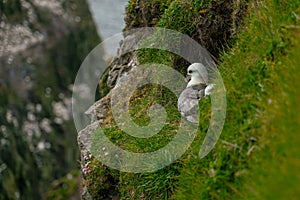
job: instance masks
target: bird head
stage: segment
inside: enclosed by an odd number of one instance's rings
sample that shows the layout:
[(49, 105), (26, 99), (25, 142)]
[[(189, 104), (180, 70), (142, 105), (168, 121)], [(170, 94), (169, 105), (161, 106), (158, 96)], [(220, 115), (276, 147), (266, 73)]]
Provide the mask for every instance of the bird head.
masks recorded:
[(206, 69), (203, 64), (199, 63), (194, 63), (190, 65), (187, 70), (187, 75), (190, 79), (188, 83), (187, 87), (194, 85), (203, 84), (208, 84), (208, 73)]

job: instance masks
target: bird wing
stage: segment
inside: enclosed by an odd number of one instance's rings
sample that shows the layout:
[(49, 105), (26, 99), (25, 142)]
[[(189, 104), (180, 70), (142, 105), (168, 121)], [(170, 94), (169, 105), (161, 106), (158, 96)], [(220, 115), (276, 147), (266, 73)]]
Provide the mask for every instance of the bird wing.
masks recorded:
[(199, 100), (204, 96), (204, 92), (205, 86), (197, 85), (198, 86), (193, 86), (185, 88), (178, 98), (178, 109), (182, 116), (191, 122), (196, 123), (198, 122), (199, 115), (199, 111), (198, 104)]

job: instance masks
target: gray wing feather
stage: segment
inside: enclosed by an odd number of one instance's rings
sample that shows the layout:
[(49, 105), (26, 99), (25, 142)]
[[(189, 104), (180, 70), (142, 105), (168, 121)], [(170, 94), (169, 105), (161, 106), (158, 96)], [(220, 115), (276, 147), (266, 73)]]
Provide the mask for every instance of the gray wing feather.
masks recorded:
[(199, 111), (198, 104), (199, 100), (204, 96), (204, 92), (205, 86), (193, 86), (191, 87), (185, 88), (178, 98), (178, 109), (182, 116), (191, 122), (196, 123), (198, 122), (199, 115)]

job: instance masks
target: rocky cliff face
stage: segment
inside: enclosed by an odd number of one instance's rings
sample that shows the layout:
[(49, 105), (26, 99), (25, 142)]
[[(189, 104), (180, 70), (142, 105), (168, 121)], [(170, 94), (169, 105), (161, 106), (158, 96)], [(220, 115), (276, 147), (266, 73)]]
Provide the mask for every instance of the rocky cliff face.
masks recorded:
[[(97, 128), (101, 127), (107, 138), (122, 149), (139, 153), (155, 151), (163, 146), (172, 139), (174, 128), (178, 122), (176, 103), (177, 99), (163, 88), (147, 86), (136, 91), (130, 100), (131, 118), (139, 125), (149, 125), (148, 107), (158, 102), (168, 110), (168, 122), (160, 133), (146, 140), (129, 136), (120, 129), (112, 117), (111, 96), (114, 91), (118, 91), (116, 85), (122, 86), (126, 77), (132, 77), (139, 81), (140, 76), (134, 77), (134, 69), (141, 67), (137, 64), (150, 63), (163, 63), (185, 73), (187, 63), (170, 53), (151, 49), (135, 51), (129, 54), (115, 58), (100, 84), (102, 98), (89, 109), (87, 114), (92, 115), (92, 123), (79, 133), (78, 141), (81, 149), (81, 164), (85, 187), (83, 199), (248, 199), (283, 199), (289, 196), (299, 196), (299, 177), (294, 176), (299, 166), (299, 140), (295, 132), (299, 131), (299, 95), (298, 86), (299, 46), (299, 1), (254, 1), (240, 0), (236, 1), (202, 0), (157, 0), (153, 1), (139, 0), (130, 0), (127, 8), (126, 29), (147, 26), (156, 26), (174, 29), (187, 34), (206, 47), (217, 59), (220, 54), (219, 69), (227, 89), (227, 116), (221, 139), (207, 157), (200, 160), (197, 156), (211, 117), (210, 102), (201, 100), (200, 107), (201, 111), (197, 137), (187, 152), (173, 164), (156, 172), (142, 174), (122, 172), (109, 168), (93, 156), (111, 159), (122, 158), (122, 154), (117, 154), (113, 151), (108, 151), (105, 145), (97, 146), (97, 139), (94, 145), (96, 154), (89, 152)], [(126, 35), (120, 50), (130, 48), (132, 43), (130, 36)], [(239, 27), (246, 12), (249, 14), (240, 33)], [(232, 41), (233, 47), (226, 52), (226, 48)], [(239, 31), (235, 41), (230, 39)]]
[[(118, 90), (116, 85), (121, 86), (125, 79), (121, 78), (125, 76), (134, 79), (140, 79), (133, 72), (134, 67), (144, 63), (163, 63), (173, 67), (182, 72), (185, 72), (187, 64), (183, 59), (173, 55), (152, 50), (138, 51), (122, 54), (122, 50), (131, 49), (135, 44), (135, 38), (130, 35), (125, 35), (125, 38), (119, 50), (119, 57), (115, 58), (100, 83), (102, 98), (91, 107), (87, 112), (94, 121), (87, 127), (79, 133), (78, 140), (81, 151), (82, 165), (85, 189), (83, 196), (84, 199), (123, 198), (152, 199), (157, 199), (172, 195), (173, 184), (172, 181), (165, 187), (161, 187), (162, 190), (157, 192), (160, 196), (147, 196), (148, 194), (139, 189), (135, 184), (142, 184), (144, 181), (151, 185), (153, 180), (151, 177), (163, 177), (170, 172), (160, 172), (142, 176), (117, 172), (106, 167), (93, 158), (87, 148), (92, 144), (92, 136), (97, 128), (101, 127), (108, 130), (106, 134), (120, 146), (127, 142), (132, 142), (124, 136), (122, 139), (122, 131), (115, 131), (116, 125), (112, 117), (110, 105), (112, 93)], [(211, 52), (214, 57), (218, 58), (220, 54), (238, 29), (242, 22), (242, 18), (245, 14), (246, 9), (246, 5), (239, 2), (231, 1), (210, 1), (206, 4), (201, 1), (149, 1), (143, 0), (137, 1), (133, 0), (129, 2), (126, 10), (127, 12), (125, 19), (126, 23), (125, 31), (140, 27), (161, 27), (176, 30), (188, 35), (205, 47)], [(141, 91), (139, 95), (132, 97), (138, 99), (143, 95), (145, 91)], [(177, 173), (175, 169), (171, 172)], [(144, 33), (144, 38), (148, 33)], [(172, 100), (167, 98), (165, 101)], [(126, 86), (122, 89), (126, 90)], [(133, 116), (137, 113), (132, 113)], [(170, 179), (174, 178), (169, 176)]]
[[(84, 58), (100, 41), (91, 17), (88, 6), (85, 0), (64, 1), (58, 0), (10, 0), (8, 1), (0, 1), (0, 90), (1, 97), (0, 104), (0, 139), (1, 143), (0, 148), (0, 199), (40, 199), (48, 188), (52, 181), (61, 177), (78, 168), (78, 152), (76, 142), (77, 134), (72, 122), (71, 109), (71, 94), (72, 84), (78, 69)], [(77, 187), (66, 184), (57, 186), (55, 188), (75, 193)], [(55, 198), (55, 193), (49, 192), (45, 198)], [(77, 180), (73, 173), (68, 175), (68, 179)]]

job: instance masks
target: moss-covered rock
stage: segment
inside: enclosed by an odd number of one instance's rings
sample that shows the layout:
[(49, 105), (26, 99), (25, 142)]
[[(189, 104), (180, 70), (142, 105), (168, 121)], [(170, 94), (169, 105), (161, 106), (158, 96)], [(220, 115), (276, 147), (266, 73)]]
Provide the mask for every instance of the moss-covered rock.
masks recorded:
[(149, 1), (141, 0), (143, 1), (137, 0), (130, 0), (126, 8), (126, 14), (125, 19), (126, 25), (125, 30), (129, 30), (133, 28), (144, 27), (152, 27), (156, 25), (163, 14), (173, 0), (159, 0)]
[(208, 49), (211, 54), (217, 58), (219, 57), (219, 53), (227, 49), (230, 45), (230, 40), (237, 32), (242, 22), (246, 12), (248, 3), (248, 0), (240, 1), (213, 1), (205, 1), (201, 0), (195, 1), (182, 0), (164, 1), (136, 1), (134, 0), (129, 2), (126, 11), (126, 26), (125, 30), (141, 27), (150, 27), (155, 26), (175, 30), (188, 35), (195, 40)]

